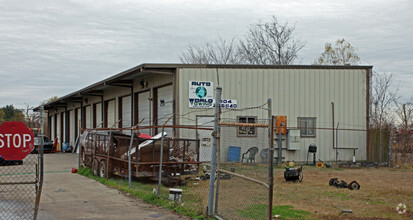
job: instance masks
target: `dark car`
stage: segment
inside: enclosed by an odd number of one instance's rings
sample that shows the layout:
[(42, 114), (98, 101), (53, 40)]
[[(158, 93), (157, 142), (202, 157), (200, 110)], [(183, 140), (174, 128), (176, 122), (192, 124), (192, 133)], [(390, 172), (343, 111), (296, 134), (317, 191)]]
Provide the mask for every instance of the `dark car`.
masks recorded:
[(5, 160), (0, 154), (0, 166), (9, 165), (19, 165), (23, 164), (23, 160)]
[[(53, 141), (49, 140), (50, 139), (44, 136), (43, 137), (43, 148), (44, 152), (53, 152), (55, 148), (54, 149)], [(32, 152), (30, 153), (38, 153), (38, 148), (40, 145), (41, 144), (40, 141), (41, 140), (40, 137), (34, 137), (34, 148)]]

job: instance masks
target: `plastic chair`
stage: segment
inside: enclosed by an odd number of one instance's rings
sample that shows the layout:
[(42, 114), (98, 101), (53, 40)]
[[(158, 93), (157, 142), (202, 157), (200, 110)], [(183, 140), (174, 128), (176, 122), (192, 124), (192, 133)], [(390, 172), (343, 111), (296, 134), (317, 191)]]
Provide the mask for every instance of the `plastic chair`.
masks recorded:
[[(251, 162), (252, 164), (253, 160), (255, 164), (255, 157), (259, 150), (258, 147), (252, 147), (248, 149), (247, 152), (246, 152), (242, 154), (242, 158), (241, 162), (243, 162), (244, 158), (246, 158), (248, 164), (248, 162)], [(249, 153), (248, 157), (244, 157), (248, 154)]]

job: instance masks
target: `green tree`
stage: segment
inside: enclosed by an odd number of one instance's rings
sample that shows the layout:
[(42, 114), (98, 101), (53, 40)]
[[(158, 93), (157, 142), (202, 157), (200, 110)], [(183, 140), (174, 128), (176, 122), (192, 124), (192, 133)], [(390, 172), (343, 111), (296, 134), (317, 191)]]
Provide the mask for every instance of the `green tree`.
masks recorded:
[[(25, 116), (22, 110), (14, 108), (14, 106), (12, 105), (6, 105), (5, 107), (1, 108), (1, 111), (4, 113), (0, 113), (0, 116), (1, 121), (21, 121), (25, 122)], [(2, 118), (1, 116), (2, 114), (3, 116)]]
[(4, 121), (5, 113), (3, 108), (0, 108), (0, 123), (1, 125)]
[(42, 102), (40, 105), (44, 105), (52, 102), (58, 99), (58, 96), (54, 96)]
[(326, 43), (325, 46), (325, 51), (319, 56), (315, 62), (316, 65), (337, 65), (352, 64), (354, 65), (359, 63), (360, 59), (361, 58), (357, 55), (356, 50), (349, 42), (345, 41), (345, 39), (338, 39), (335, 44), (335, 46), (334, 46), (330, 43)]

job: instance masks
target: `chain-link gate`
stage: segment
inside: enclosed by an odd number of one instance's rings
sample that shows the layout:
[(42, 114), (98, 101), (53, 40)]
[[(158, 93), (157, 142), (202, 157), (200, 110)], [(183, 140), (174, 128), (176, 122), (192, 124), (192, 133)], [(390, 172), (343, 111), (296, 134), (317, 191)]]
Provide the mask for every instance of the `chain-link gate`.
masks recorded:
[(215, 204), (215, 213), (219, 216), (225, 219), (268, 219), (269, 199), (270, 188), (269, 184), (270, 172), (268, 164), (270, 157), (268, 127), (252, 127), (257, 136), (250, 138), (244, 138), (236, 137), (240, 126), (220, 126), (220, 149), (226, 151), (220, 155), (228, 155), (225, 157), (221, 157), (218, 170), (219, 174), (219, 178), (217, 178), (217, 200)]
[(42, 176), (43, 168), (43, 143), (42, 139), (43, 135), (40, 134), (35, 136), (34, 145), (35, 143), (34, 150), (22, 160), (6, 160), (0, 156), (0, 219), (10, 220), (19, 219), (36, 219), (39, 206), (43, 175)]

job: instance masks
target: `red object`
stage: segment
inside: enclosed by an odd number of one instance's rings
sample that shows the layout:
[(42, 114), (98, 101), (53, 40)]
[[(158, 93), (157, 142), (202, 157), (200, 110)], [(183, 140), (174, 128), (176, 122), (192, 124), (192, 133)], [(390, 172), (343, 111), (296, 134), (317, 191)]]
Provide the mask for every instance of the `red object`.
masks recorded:
[(142, 133), (141, 133), (139, 134), (139, 138), (147, 139), (151, 139), (154, 137), (149, 135), (148, 134)]
[(22, 122), (18, 121), (7, 121), (0, 125), (0, 155), (6, 160), (23, 160), (34, 148), (34, 135), (32, 131)]
[(72, 173), (77, 173), (77, 169), (76, 168), (72, 168)]

